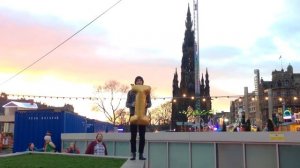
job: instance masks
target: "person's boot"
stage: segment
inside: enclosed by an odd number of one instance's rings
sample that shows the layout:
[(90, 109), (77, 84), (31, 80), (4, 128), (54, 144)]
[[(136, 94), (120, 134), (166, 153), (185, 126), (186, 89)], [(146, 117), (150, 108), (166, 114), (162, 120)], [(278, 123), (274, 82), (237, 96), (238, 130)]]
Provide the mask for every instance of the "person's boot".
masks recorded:
[(130, 160), (135, 160), (136, 158), (136, 153), (132, 153), (132, 158), (131, 156)]
[(139, 156), (139, 160), (145, 160), (147, 159), (143, 157), (143, 153), (140, 153)]

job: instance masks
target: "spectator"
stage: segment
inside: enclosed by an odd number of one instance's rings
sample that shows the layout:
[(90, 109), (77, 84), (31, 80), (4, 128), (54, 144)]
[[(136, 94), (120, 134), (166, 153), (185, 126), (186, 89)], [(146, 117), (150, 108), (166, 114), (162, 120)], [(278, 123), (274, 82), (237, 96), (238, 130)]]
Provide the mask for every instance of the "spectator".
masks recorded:
[(36, 149), (34, 143), (29, 143), (28, 146), (27, 151), (36, 151)]
[(233, 132), (238, 132), (238, 126), (235, 126), (233, 130)]
[(227, 127), (225, 121), (223, 121), (222, 130), (220, 131), (225, 132), (227, 131)]
[(41, 152), (42, 150), (35, 147), (34, 143), (29, 143), (28, 146), (27, 151), (33, 151), (31, 152), (36, 151), (37, 151)]
[(44, 151), (47, 152), (55, 152), (56, 151), (56, 147), (54, 143), (52, 142), (51, 137), (50, 135), (46, 135), (44, 138), (45, 142)]
[(268, 119), (267, 124), (267, 131), (274, 131), (274, 125), (272, 120), (270, 119)]
[(260, 132), (261, 131), (260, 127), (257, 127), (256, 132)]
[(77, 150), (75, 143), (73, 142), (71, 142), (69, 146), (65, 151), (67, 153), (79, 154), (80, 152), (78, 148)]
[(245, 131), (249, 132), (250, 130), (251, 132), (251, 124), (250, 119), (247, 119), (247, 120), (245, 124)]
[(92, 141), (88, 146), (85, 152), (85, 154), (91, 154), (101, 156), (107, 155), (107, 149), (105, 143), (103, 141), (103, 135), (100, 133), (99, 132), (96, 136), (96, 140)]

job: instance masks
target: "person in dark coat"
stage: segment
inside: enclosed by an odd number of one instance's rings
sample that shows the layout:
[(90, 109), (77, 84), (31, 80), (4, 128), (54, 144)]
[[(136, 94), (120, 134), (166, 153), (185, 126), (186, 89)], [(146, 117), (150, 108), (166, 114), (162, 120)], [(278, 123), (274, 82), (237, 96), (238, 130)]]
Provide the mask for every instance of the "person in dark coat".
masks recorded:
[[(145, 138), (146, 126), (144, 125), (130, 124), (131, 139), (130, 140), (131, 146), (131, 150), (132, 156), (131, 160), (135, 160), (136, 156), (136, 143), (137, 131), (139, 130), (139, 154), (139, 160), (146, 160), (143, 155), (145, 143)], [(135, 113), (135, 102), (136, 94), (134, 91), (130, 90), (127, 95), (126, 107), (128, 107), (130, 111), (130, 117), (134, 115)], [(144, 81), (142, 77), (141, 76), (137, 76), (135, 79), (134, 84), (137, 85), (143, 85), (144, 83)], [(146, 109), (151, 107), (152, 104), (151, 101), (150, 95), (147, 95), (146, 98)]]
[(268, 119), (267, 124), (267, 131), (274, 131), (274, 125), (272, 120), (270, 119)]
[(247, 120), (245, 124), (245, 131), (249, 132), (250, 130), (251, 132), (251, 124), (250, 119), (247, 119)]

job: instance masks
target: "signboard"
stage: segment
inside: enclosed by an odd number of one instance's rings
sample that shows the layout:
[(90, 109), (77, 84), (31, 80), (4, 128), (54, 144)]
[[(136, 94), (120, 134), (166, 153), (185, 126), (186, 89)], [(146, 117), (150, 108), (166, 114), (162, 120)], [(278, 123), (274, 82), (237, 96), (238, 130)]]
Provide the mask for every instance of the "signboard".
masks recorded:
[(269, 133), (269, 139), (272, 141), (285, 141), (285, 138), (284, 133), (281, 133), (276, 132), (272, 133)]

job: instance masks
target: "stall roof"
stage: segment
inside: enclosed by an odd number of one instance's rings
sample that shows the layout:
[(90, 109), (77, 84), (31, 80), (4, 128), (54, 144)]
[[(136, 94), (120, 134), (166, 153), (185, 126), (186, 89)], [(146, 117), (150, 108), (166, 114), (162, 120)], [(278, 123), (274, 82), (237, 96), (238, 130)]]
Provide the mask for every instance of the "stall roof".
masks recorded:
[(17, 107), (19, 108), (34, 109), (38, 109), (38, 107), (36, 103), (24, 102), (10, 101), (12, 102), (9, 102), (1, 107), (6, 108)]

